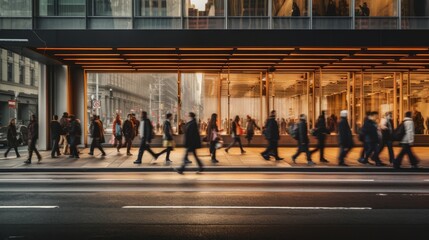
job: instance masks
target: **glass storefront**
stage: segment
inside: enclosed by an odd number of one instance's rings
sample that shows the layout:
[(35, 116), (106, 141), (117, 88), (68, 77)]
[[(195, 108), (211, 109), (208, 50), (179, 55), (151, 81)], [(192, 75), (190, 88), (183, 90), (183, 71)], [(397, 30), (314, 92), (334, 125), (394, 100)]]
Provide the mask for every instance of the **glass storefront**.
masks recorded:
[(253, 0), (249, 1), (233, 0), (229, 0), (228, 3), (228, 28), (233, 29), (267, 29), (269, 24), (269, 19), (268, 14), (269, 10), (268, 5), (268, 0)]
[[(0, 49), (0, 132), (4, 133), (9, 123), (10, 119), (15, 118), (16, 120), (18, 132), (23, 139), (22, 143), (26, 144), (27, 135), (26, 127), (32, 114), (38, 115), (38, 105), (39, 83), (41, 80), (41, 63), (19, 55), (8, 50)], [(1, 135), (0, 145), (5, 144), (6, 135)]]
[(88, 14), (90, 19), (88, 29), (132, 29), (132, 8), (133, 0), (89, 0), (89, 12)]
[(184, 28), (189, 29), (221, 29), (225, 28), (225, 2), (222, 0), (216, 0), (212, 1), (206, 0), (190, 0), (184, 2), (183, 10), (184, 16)]

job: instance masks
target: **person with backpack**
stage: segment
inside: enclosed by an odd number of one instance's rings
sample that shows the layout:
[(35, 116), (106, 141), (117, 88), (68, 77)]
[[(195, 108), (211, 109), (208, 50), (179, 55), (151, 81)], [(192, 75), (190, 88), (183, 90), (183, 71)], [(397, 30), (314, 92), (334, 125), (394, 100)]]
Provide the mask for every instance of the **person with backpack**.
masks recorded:
[(240, 117), (237, 115), (234, 120), (232, 124), (231, 131), (231, 136), (233, 140), (228, 147), (225, 148), (225, 152), (228, 153), (229, 149), (236, 143), (238, 143), (239, 146), (241, 151), (241, 154), (244, 154), (246, 151), (243, 149), (241, 141), (241, 136), (243, 131), (240, 125), (239, 120), (240, 122)]
[(350, 151), (354, 146), (353, 138), (351, 130), (347, 119), (348, 111), (343, 109), (340, 113), (340, 121), (338, 127), (339, 133), (338, 137), (340, 149), (340, 153), (338, 159), (338, 165), (341, 166), (348, 166), (345, 162), (345, 158)]
[(119, 153), (122, 145), (122, 136), (123, 138), (122, 131), (122, 122), (119, 114), (117, 114), (112, 126), (112, 133), (114, 137), (114, 142), (113, 146), (117, 148), (117, 152)]
[(404, 156), (407, 155), (409, 159), (411, 166), (411, 168), (419, 168), (418, 163), (418, 161), (412, 150), (412, 146), (414, 142), (414, 138), (415, 132), (414, 123), (412, 117), (412, 112), (408, 110), (405, 114), (405, 117), (403, 122), (404, 134), (401, 140), (400, 139), (401, 150), (400, 152), (394, 160), (393, 163), (393, 167), (396, 169), (401, 169), (401, 164)]
[(264, 135), (268, 142), (268, 145), (266, 149), (261, 154), (261, 155), (264, 159), (268, 161), (270, 158), (270, 156), (274, 156), (276, 161), (282, 160), (285, 158), (281, 158), (278, 154), (278, 142), (280, 138), (278, 124), (276, 120), (276, 111), (272, 110), (269, 117), (266, 122), (265, 126), (264, 127)]
[(389, 155), (389, 160), (390, 164), (392, 164), (394, 159), (393, 142), (393, 126), (392, 113), (390, 112), (385, 112), (385, 117), (381, 119), (379, 127), (380, 127), (381, 133), (381, 141), (378, 147), (374, 156), (374, 159), (380, 161), (379, 155), (383, 150), (385, 146), (387, 146)]
[(325, 115), (325, 111), (322, 111), (322, 113), (318, 118), (316, 125), (315, 133), (314, 134), (317, 140), (317, 148), (311, 151), (311, 155), (318, 151), (320, 151), (319, 157), (319, 161), (322, 163), (328, 163), (329, 161), (324, 158), (324, 152), (325, 146), (326, 136), (330, 134), (330, 131), (327, 129), (326, 124)]
[(296, 163), (296, 159), (302, 152), (306, 153), (307, 161), (307, 165), (312, 166), (310, 165), (315, 165), (311, 158), (311, 153), (309, 149), (309, 142), (306, 117), (305, 113), (300, 115), (300, 120), (298, 126), (296, 135), (298, 139), (298, 146), (297, 151), (292, 157), (293, 164), (294, 163)]
[(96, 146), (101, 152), (103, 157), (107, 155), (106, 154), (101, 144), (105, 142), (103, 125), (102, 124), (97, 115), (93, 115), (90, 127), (90, 132), (92, 139), (90, 150), (88, 154), (90, 155), (94, 155), (94, 150)]
[(141, 132), (140, 132), (142, 139), (141, 137), (141, 142), (137, 159), (134, 162), (134, 164), (141, 164), (142, 162), (142, 157), (145, 150), (149, 152), (153, 157), (155, 160), (160, 156), (151, 150), (150, 145), (149, 145), (154, 137), (153, 132), (153, 126), (150, 120), (148, 119), (146, 111), (142, 111), (142, 121), (138, 124), (141, 124)]

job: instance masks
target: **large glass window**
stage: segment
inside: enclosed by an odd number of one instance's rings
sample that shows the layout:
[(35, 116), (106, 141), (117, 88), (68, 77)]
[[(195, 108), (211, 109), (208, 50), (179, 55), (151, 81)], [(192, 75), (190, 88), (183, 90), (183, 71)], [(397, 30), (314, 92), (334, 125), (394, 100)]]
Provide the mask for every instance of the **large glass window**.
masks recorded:
[(229, 0), (228, 3), (228, 18), (229, 16), (228, 24), (228, 28), (239, 29), (249, 29), (268, 28), (268, 0), (252, 0), (248, 1), (236, 0)]
[(90, 15), (89, 28), (92, 29), (131, 29), (132, 25), (132, 0), (91, 0), (89, 7), (89, 17)]
[(13, 65), (15, 65), (11, 62), (8, 62), (7, 65), (7, 81), (12, 82), (14, 81), (14, 76)]
[(134, 3), (136, 3), (136, 16), (155, 17), (179, 17), (180, 15), (180, 11), (181, 1), (179, 0), (138, 0)]
[(402, 22), (402, 29), (427, 29), (429, 26), (428, 22), (429, 10), (429, 0), (402, 0), (401, 6)]
[(351, 0), (313, 0), (313, 8), (312, 12), (313, 16), (313, 29), (349, 29), (352, 27), (351, 8)]
[(272, 5), (273, 28), (280, 29), (308, 29), (310, 20), (307, 16), (309, 16), (308, 10), (309, 8), (309, 0), (297, 0), (293, 1), (289, 0), (273, 0)]
[(410, 103), (411, 109), (408, 109), (413, 112), (413, 120), (415, 124), (415, 134), (429, 134), (429, 77), (425, 74), (420, 74), (414, 73), (416, 74), (411, 74), (410, 89), (411, 91), (409, 101), (410, 99)]
[(6, 1), (1, 1), (0, 4), (0, 16), (5, 17), (31, 17), (32, 9), (32, 0), (15, 0), (11, 1), (10, 0)]
[(360, 0), (356, 0), (355, 3), (356, 29), (396, 29), (398, 26), (398, 19), (396, 18), (398, 15), (397, 0), (386, 0), (374, 1)]
[(24, 66), (20, 66), (19, 73), (19, 83), (21, 84), (25, 84), (25, 68)]
[(86, 2), (85, 0), (40, 0), (39, 3), (39, 15), (42, 16), (85, 16)]
[(184, 7), (185, 24), (185, 28), (192, 29), (221, 29), (225, 28), (225, 18), (224, 20), (225, 12), (224, 0), (190, 0), (185, 2)]

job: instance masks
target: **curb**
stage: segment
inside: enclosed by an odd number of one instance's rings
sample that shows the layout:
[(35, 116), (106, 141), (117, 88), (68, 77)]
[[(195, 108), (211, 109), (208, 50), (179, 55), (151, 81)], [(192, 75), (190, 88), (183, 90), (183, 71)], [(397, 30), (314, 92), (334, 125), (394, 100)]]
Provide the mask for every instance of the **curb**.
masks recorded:
[[(429, 173), (429, 168), (422, 168), (414, 169), (410, 168), (394, 169), (390, 167), (369, 167), (365, 168), (357, 167), (328, 167), (324, 168), (282, 167), (245, 167), (247, 168), (239, 167), (211, 167), (209, 166), (204, 169), (205, 172), (244, 172), (242, 173), (251, 172), (298, 172), (319, 173), (333, 172), (342, 173), (340, 172), (349, 173), (399, 173), (404, 172), (425, 173)], [(11, 172), (83, 172), (174, 172), (175, 170), (171, 167), (143, 167), (141, 168), (0, 168), (0, 172), (4, 173)], [(195, 167), (190, 167), (185, 169), (188, 171), (196, 171), (199, 169)]]

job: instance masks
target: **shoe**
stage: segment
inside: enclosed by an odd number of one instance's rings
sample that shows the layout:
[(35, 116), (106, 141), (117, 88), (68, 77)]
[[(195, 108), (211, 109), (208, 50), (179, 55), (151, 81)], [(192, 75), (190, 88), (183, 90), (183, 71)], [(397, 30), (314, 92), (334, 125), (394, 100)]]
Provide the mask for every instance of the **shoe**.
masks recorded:
[(128, 152), (127, 155), (127, 156), (131, 156), (134, 155)]
[(329, 161), (325, 159), (321, 159), (320, 162), (323, 163), (329, 163)]
[(197, 174), (199, 174), (203, 172), (205, 170), (201, 167), (200, 167), (197, 172)]
[(193, 162), (189, 160), (187, 160), (186, 159), (185, 164), (191, 164)]
[(246, 153), (246, 151), (244, 150), (242, 150), (241, 153), (242, 154)]
[(268, 161), (269, 160), (269, 156), (262, 153), (261, 154), (261, 155), (264, 159)]
[(385, 166), (387, 165), (381, 162), (376, 162), (376, 166)]
[(143, 162), (140, 160), (136, 160), (132, 163), (137, 164), (141, 164)]
[(42, 161), (42, 157), (40, 157), (42, 156), (38, 157), (38, 163)]
[(118, 148), (117, 150), (118, 154), (120, 152)]
[(20, 158), (21, 156), (19, 154), (15, 157)]
[(174, 171), (175, 171), (180, 174), (183, 175), (183, 170), (175, 168), (174, 167)]
[(292, 161), (295, 165), (296, 163), (296, 157), (293, 157), (292, 155)]
[(220, 162), (216, 159), (211, 159), (212, 163), (217, 163)]
[(169, 159), (166, 159), (165, 163), (166, 161), (166, 164), (171, 164), (173, 162)]
[(228, 153), (228, 149), (226, 148), (225, 147), (225, 152)]
[(370, 163), (366, 160), (362, 158), (361, 157), (358, 161), (359, 163), (364, 164), (368, 164)]
[(345, 167), (350, 166), (348, 164), (344, 163), (339, 163), (338, 166), (343, 166)]
[(106, 153), (104, 151), (101, 156), (106, 156)]
[(94, 154), (91, 152), (88, 153), (88, 154), (93, 156)]
[(275, 160), (277, 161), (284, 160), (284, 158), (278, 157), (276, 157)]
[(4, 154), (4, 158), (7, 158), (7, 154), (5, 152)]
[(317, 165), (312, 161), (311, 160), (307, 162), (307, 165), (310, 166)]
[(24, 162), (24, 163), (29, 164), (31, 164), (31, 160), (29, 159), (25, 161)]
[(81, 157), (77, 156), (75, 156), (73, 157), (79, 159)]

